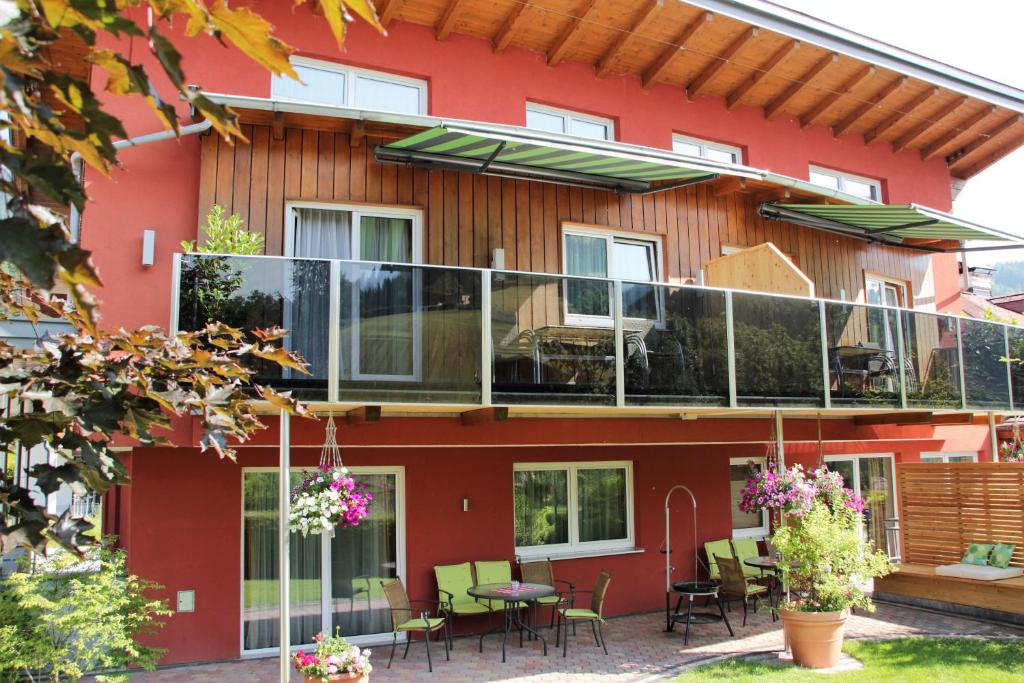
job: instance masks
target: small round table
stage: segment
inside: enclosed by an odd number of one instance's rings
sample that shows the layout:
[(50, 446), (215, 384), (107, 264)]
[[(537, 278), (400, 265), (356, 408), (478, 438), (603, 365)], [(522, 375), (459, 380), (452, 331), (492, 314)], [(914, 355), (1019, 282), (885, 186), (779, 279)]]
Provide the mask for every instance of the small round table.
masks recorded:
[[(673, 631), (676, 622), (685, 622), (684, 645), (688, 645), (688, 636), (691, 624), (706, 624), (724, 620), (730, 636), (734, 638), (734, 633), (726, 615), (719, 593), (720, 584), (710, 581), (682, 581), (672, 584), (672, 590), (680, 595), (673, 613), (669, 618), (668, 631)], [(719, 609), (719, 614), (692, 611), (693, 603), (697, 597), (713, 598)], [(688, 600), (687, 609), (685, 615), (679, 613), (684, 599)]]
[[(553, 595), (555, 591), (553, 586), (529, 583), (520, 583), (515, 587), (509, 583), (496, 583), (473, 586), (466, 591), (469, 595), (480, 599), (504, 601), (504, 619), (502, 628), (504, 632), (502, 643), (502, 662), (506, 662), (506, 643), (509, 632), (515, 627), (519, 630), (521, 648), (523, 629), (543, 642), (544, 655), (547, 655), (546, 641), (538, 632), (522, 621), (516, 603), (523, 602), (532, 602), (540, 598)], [(483, 651), (483, 638), (489, 634), (499, 632), (497, 627), (480, 635), (479, 650)]]

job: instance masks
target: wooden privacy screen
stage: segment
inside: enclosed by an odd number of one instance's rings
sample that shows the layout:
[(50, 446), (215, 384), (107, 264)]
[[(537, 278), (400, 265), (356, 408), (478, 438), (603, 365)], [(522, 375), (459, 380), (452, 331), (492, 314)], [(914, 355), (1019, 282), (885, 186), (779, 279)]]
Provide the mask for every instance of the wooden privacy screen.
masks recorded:
[(967, 545), (972, 542), (993, 543), (1000, 542), (1018, 545), (1011, 562), (1012, 566), (1024, 567), (1024, 463), (937, 463), (933, 464), (897, 464), (896, 469), (901, 536), (902, 560), (905, 564), (940, 565), (960, 562)]

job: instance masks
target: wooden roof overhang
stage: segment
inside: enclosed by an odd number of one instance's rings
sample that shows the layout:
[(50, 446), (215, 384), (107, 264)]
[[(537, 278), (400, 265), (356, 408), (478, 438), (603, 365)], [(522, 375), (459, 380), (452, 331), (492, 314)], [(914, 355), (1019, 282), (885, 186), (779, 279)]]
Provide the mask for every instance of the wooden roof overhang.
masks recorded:
[(592, 65), (599, 79), (614, 73), (637, 77), (646, 88), (660, 83), (684, 89), (689, 97), (706, 96), (723, 99), (730, 110), (739, 106), (759, 107), (767, 118), (790, 117), (802, 126), (825, 125), (836, 136), (861, 136), (867, 145), (889, 144), (894, 151), (913, 150), (923, 159), (944, 158), (952, 176), (967, 180), (1024, 144), (1024, 91), (991, 81), (761, 0), (392, 0), (381, 0), (379, 4), (383, 24), (398, 20), (433, 27), (439, 41), (456, 32), (489, 41), (496, 53), (515, 47), (543, 54), (551, 67), (567, 59)]

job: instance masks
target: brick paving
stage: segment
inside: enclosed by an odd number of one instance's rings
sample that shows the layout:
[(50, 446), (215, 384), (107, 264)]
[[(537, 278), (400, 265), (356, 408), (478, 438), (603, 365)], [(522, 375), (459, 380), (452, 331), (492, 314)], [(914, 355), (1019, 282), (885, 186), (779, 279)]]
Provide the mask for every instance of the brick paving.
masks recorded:
[[(508, 648), (508, 662), (501, 663), (500, 636), (487, 637), (482, 654), (478, 652), (476, 639), (456, 638), (452, 661), (445, 661), (441, 644), (431, 648), (434, 659), (434, 675), (429, 674), (422, 642), (414, 642), (407, 660), (402, 661), (400, 645), (392, 670), (385, 667), (390, 646), (374, 648), (373, 660), (375, 667), (370, 679), (375, 683), (398, 681), (445, 683), (476, 683), (494, 681), (566, 682), (589, 681), (625, 682), (667, 680), (689, 665), (730, 656), (783, 649), (781, 622), (772, 622), (766, 610), (750, 616), (746, 627), (740, 627), (742, 616), (735, 606), (730, 616), (737, 637), (730, 639), (723, 624), (711, 624), (692, 627), (689, 646), (684, 647), (681, 627), (672, 633), (664, 632), (664, 613), (658, 612), (610, 619), (604, 629), (609, 651), (607, 657), (596, 644), (589, 628), (580, 628), (578, 637), (569, 640), (568, 658), (563, 659), (551, 632), (548, 657), (542, 655), (540, 643), (528, 642)], [(895, 638), (915, 635), (1020, 638), (1024, 643), (1024, 629), (1005, 625), (889, 604), (879, 604), (875, 614), (857, 613), (848, 621), (846, 637), (868, 639)], [(219, 682), (272, 683), (277, 680), (277, 658), (267, 658), (168, 668), (137, 674), (133, 679), (141, 683), (208, 683)], [(293, 673), (293, 681), (301, 680)]]

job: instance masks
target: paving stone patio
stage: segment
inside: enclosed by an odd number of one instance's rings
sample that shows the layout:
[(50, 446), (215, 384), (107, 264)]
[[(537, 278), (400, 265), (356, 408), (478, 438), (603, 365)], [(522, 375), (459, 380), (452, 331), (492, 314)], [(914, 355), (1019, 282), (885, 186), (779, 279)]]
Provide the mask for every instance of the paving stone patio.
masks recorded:
[[(595, 643), (589, 628), (579, 630), (579, 637), (570, 639), (567, 659), (555, 650), (551, 633), (548, 656), (544, 657), (538, 642), (508, 648), (508, 661), (502, 664), (500, 635), (486, 638), (482, 655), (478, 652), (476, 639), (457, 638), (451, 661), (445, 661), (441, 644), (431, 642), (435, 674), (429, 674), (422, 642), (414, 642), (407, 660), (402, 661), (400, 646), (392, 669), (386, 669), (389, 647), (376, 647), (373, 657), (375, 668), (371, 678), (376, 683), (392, 681), (431, 681), (435, 683), (474, 683), (511, 680), (536, 682), (561, 681), (663, 681), (698, 663), (741, 654), (780, 650), (783, 645), (781, 622), (773, 622), (765, 610), (751, 616), (746, 627), (740, 627), (742, 616), (735, 607), (730, 615), (737, 636), (730, 639), (723, 624), (694, 626), (688, 646), (684, 647), (681, 627), (673, 633), (664, 633), (664, 614), (659, 612), (609, 619), (604, 631), (609, 650), (607, 657)], [(875, 614), (858, 613), (849, 620), (846, 637), (876, 639), (917, 635), (1019, 638), (1024, 642), (1024, 629), (892, 604), (879, 604)], [(189, 666), (169, 667), (136, 675), (133, 680), (143, 683), (207, 683), (220, 682), (271, 683), (277, 680), (277, 658), (267, 658)], [(301, 680), (293, 671), (293, 681)]]

